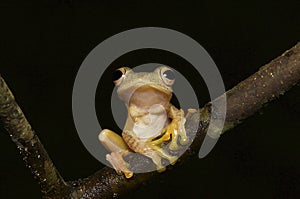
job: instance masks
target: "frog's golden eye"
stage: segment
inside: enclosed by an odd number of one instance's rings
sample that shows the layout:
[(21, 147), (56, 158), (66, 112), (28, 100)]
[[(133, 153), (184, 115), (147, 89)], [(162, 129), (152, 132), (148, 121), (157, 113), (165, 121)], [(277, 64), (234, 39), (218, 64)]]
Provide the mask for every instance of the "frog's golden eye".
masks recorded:
[(115, 85), (119, 85), (125, 77), (126, 70), (125, 66), (124, 68), (120, 68), (114, 71), (112, 75), (112, 79), (115, 84)]
[(165, 67), (163, 68), (162, 68), (160, 73), (161, 77), (165, 84), (170, 86), (174, 84), (175, 80), (175, 75), (174, 71), (169, 68)]

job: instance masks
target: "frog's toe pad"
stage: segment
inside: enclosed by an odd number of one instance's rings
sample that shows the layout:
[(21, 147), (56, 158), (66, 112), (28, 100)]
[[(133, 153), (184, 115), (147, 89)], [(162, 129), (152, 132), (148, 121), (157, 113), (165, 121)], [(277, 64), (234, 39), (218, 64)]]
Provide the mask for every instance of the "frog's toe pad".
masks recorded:
[(160, 173), (165, 171), (166, 169), (166, 167), (165, 167), (161, 166), (163, 167), (157, 167), (157, 171)]
[(126, 178), (131, 178), (133, 176), (133, 172), (131, 171), (125, 171), (123, 172)]
[(189, 138), (187, 137), (181, 137), (180, 142), (181, 145), (185, 145), (189, 143)]
[(173, 151), (178, 150), (178, 147), (177, 140), (172, 140), (169, 146), (169, 149)]

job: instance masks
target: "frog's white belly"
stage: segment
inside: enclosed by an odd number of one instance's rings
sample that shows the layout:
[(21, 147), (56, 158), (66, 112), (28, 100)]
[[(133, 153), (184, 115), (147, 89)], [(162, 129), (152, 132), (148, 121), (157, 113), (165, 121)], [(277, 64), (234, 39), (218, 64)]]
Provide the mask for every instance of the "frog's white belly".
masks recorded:
[(141, 117), (139, 121), (134, 124), (133, 129), (133, 133), (139, 138), (144, 141), (145, 141), (151, 138), (154, 138), (160, 135), (163, 129), (167, 123), (168, 122), (168, 118), (167, 113), (163, 106), (159, 104), (154, 104), (156, 105), (151, 106), (148, 111), (148, 114)]

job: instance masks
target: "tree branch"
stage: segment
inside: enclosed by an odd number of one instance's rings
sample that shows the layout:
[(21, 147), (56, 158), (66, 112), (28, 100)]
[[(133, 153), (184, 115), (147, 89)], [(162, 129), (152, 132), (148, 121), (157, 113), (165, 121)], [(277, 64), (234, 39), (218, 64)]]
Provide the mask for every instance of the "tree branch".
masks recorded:
[[(106, 167), (87, 178), (83, 180), (65, 183), (57, 171), (39, 140), (31, 128), (4, 81), (0, 76), (0, 117), (6, 129), (10, 134), (12, 139), (17, 145), (26, 164), (31, 170), (41, 186), (42, 191), (46, 198), (110, 198), (119, 196), (131, 191), (141, 185), (165, 174), (156, 172), (137, 174), (131, 179), (127, 179), (117, 174), (113, 169)], [(224, 132), (233, 127), (259, 110), (266, 103), (277, 98), (300, 81), (300, 42), (298, 44), (268, 64), (260, 68), (260, 70), (230, 90), (226, 92), (227, 102), (227, 113)], [(193, 143), (181, 157), (179, 162), (175, 164), (175, 167), (185, 162), (188, 157), (195, 155), (198, 151), (202, 143), (204, 137), (211, 117), (218, 117), (218, 110), (212, 108), (210, 102), (200, 110), (192, 115), (187, 119), (186, 128), (187, 132), (190, 137), (195, 137)], [(152, 164), (150, 160), (143, 156), (132, 156), (128, 155), (126, 159), (134, 169)], [(219, 98), (214, 101), (218, 103)], [(181, 150), (186, 150), (183, 146)], [(168, 166), (168, 170), (173, 169)]]
[(12, 140), (16, 145), (19, 151), (22, 158), (26, 165), (31, 171), (34, 177), (38, 182), (41, 188), (41, 191), (44, 195), (55, 194), (66, 190), (66, 184), (53, 164), (42, 144), (29, 123), (25, 117), (22, 111), (16, 102), (14, 96), (1, 76), (0, 77), (0, 120), (9, 134)]

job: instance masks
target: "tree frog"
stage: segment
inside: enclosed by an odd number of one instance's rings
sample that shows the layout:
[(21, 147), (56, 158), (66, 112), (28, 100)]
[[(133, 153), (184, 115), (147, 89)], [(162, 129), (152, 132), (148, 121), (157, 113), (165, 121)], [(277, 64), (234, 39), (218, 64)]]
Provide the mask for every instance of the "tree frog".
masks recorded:
[(98, 136), (99, 141), (112, 153), (106, 155), (106, 158), (114, 168), (118, 174), (124, 174), (126, 178), (131, 178), (134, 174), (129, 168), (128, 164), (122, 157), (130, 152), (136, 152), (151, 158), (156, 166), (158, 171), (166, 170), (161, 161), (163, 157), (168, 160), (171, 164), (175, 163), (178, 157), (171, 155), (162, 148), (162, 143), (170, 141), (169, 150), (178, 150), (178, 140), (181, 145), (185, 145), (189, 142), (184, 125), (186, 120), (182, 109), (178, 109), (170, 103), (172, 95), (172, 86), (175, 80), (175, 72), (170, 68), (162, 65), (151, 72), (135, 72), (129, 68), (125, 67), (117, 69), (113, 74), (113, 80), (117, 88), (117, 93), (120, 99), (125, 102), (128, 112), (126, 123), (122, 133), (122, 137), (110, 130), (106, 129), (102, 130)]

